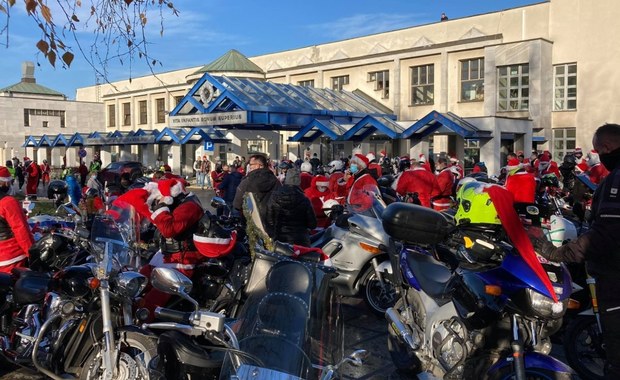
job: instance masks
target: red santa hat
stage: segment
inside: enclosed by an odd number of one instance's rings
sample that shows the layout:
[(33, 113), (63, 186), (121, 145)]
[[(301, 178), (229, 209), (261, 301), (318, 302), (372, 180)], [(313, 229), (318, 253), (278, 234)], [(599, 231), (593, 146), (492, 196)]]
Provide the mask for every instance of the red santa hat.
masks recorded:
[(506, 168), (509, 172), (510, 171), (521, 168), (522, 166), (521, 162), (516, 158), (511, 158), (510, 160), (509, 158)]
[(24, 156), (23, 159), (23, 161), (30, 161), (30, 158), (26, 156)]
[(369, 161), (367, 157), (363, 155), (358, 153), (353, 156), (350, 161), (351, 164), (356, 164), (360, 170), (364, 169), (368, 167)]
[(386, 152), (385, 150), (381, 150), (380, 152), (380, 156), (384, 157), (386, 156)]
[(329, 181), (326, 176), (321, 175), (317, 175), (316, 178), (315, 184), (318, 188), (320, 186), (324, 187), (328, 187), (329, 185)]
[(453, 163), (457, 163), (459, 162), (458, 158), (454, 157), (456, 156), (451, 156), (450, 158), (450, 162)]
[(0, 166), (0, 182), (11, 182), (13, 179), (8, 169), (9, 168), (3, 167), (5, 166)]
[(237, 232), (233, 230), (230, 235), (230, 237), (210, 237), (200, 233), (193, 234), (193, 241), (199, 253), (208, 258), (216, 258), (226, 256), (233, 248), (237, 239)]
[(161, 202), (171, 206), (174, 202), (174, 198), (182, 194), (186, 194), (187, 193), (184, 186), (182, 182), (176, 179), (167, 179), (165, 180), (161, 180), (157, 182), (159, 192), (160, 192), (162, 197)]
[(170, 172), (172, 171), (171, 167), (167, 164), (166, 164), (162, 166), (164, 167), (163, 168), (165, 172)]
[(426, 162), (426, 158), (424, 154), (419, 154), (418, 162), (422, 163)]
[(574, 154), (583, 154), (582, 149), (580, 147), (576, 147), (574, 150)]
[(546, 150), (541, 156), (540, 158), (540, 162), (550, 162), (551, 157), (550, 156)]

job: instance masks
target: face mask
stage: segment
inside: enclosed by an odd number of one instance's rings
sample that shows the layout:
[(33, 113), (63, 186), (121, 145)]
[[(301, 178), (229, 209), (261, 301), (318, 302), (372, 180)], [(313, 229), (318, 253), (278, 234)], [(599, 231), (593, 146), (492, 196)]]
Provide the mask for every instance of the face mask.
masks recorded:
[(325, 192), (327, 189), (327, 187), (322, 186), (318, 186), (317, 188), (319, 192)]
[(354, 174), (358, 172), (358, 166), (355, 164), (351, 164), (350, 167), (350, 171), (353, 175)]
[(617, 167), (620, 162), (620, 148), (619, 148), (607, 153), (603, 154), (599, 154), (599, 157), (601, 162), (605, 167), (608, 171), (612, 171)]

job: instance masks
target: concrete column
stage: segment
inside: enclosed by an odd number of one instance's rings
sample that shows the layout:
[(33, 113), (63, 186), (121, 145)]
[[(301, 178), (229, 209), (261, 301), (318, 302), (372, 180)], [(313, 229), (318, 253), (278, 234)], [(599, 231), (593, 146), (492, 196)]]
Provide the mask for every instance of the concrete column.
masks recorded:
[(439, 154), (444, 153), (449, 153), (449, 138), (452, 136), (444, 135), (436, 135), (432, 137), (433, 139), (433, 153), (438, 156)]
[(411, 159), (417, 159), (421, 153), (428, 157), (429, 145), (428, 141), (424, 140), (416, 140), (410, 139), (409, 155)]
[[(169, 145), (167, 161), (170, 166), (175, 173), (179, 173), (181, 170), (182, 162), (182, 158), (181, 145), (175, 144)], [(166, 161), (166, 159), (163, 160)]]
[[(30, 159), (34, 159), (35, 155), (35, 149), (31, 147), (27, 147), (26, 150), (25, 156), (29, 157)], [(19, 157), (20, 159), (21, 161), (21, 157)]]
[(120, 151), (119, 157), (119, 161), (129, 161), (133, 160), (133, 157), (131, 151), (131, 145), (123, 145), (119, 147)]
[(44, 159), (46, 160), (48, 159), (48, 155), (47, 153), (49, 149), (50, 148), (40, 148), (36, 150), (35, 155), (36, 156), (32, 158), (38, 163), (42, 163)]
[(316, 88), (322, 88), (324, 87), (323, 82), (324, 84), (323, 71), (324, 70), (318, 70), (317, 77), (318, 75), (318, 78), (316, 84)]
[(448, 54), (445, 49), (441, 54), (441, 66), (440, 70), (441, 74), (441, 78), (440, 102), (439, 106), (440, 112), (444, 113), (449, 111), (448, 104), (448, 96), (449, 82), (449, 65)]
[(142, 145), (142, 155), (140, 159), (143, 164), (147, 167), (149, 166), (153, 166), (157, 158), (155, 155), (155, 148), (153, 144), (145, 144), (147, 145)]
[(401, 117), (400, 111), (401, 105), (401, 80), (400, 61), (399, 57), (394, 60), (394, 68), (392, 71), (393, 75), (391, 79), (389, 91), (389, 95), (393, 102), (393, 109), (394, 113), (400, 121)]
[(100, 152), (100, 158), (102, 162), (102, 168), (106, 166), (112, 162), (112, 156), (111, 151), (109, 146), (102, 146)]
[(488, 170), (489, 175), (498, 175), (502, 165), (499, 158), (500, 157), (501, 141), (500, 135), (498, 131), (494, 131), (493, 135), (496, 137), (484, 140), (482, 138), (480, 141), (480, 161), (485, 162)]
[(50, 164), (52, 167), (59, 168), (63, 165), (63, 158), (65, 154), (65, 150), (67, 150), (63, 147), (54, 147), (52, 151)]
[(465, 140), (461, 136), (458, 135), (454, 136), (455, 140), (455, 142), (454, 153), (459, 160), (461, 165), (464, 165), (464, 154)]
[(515, 140), (514, 142), (515, 152), (522, 151), (524, 152), (524, 155), (527, 159), (530, 155), (532, 150), (532, 136), (530, 132), (525, 134), (515, 134)]
[(77, 148), (67, 148), (66, 151), (66, 163), (68, 167), (78, 167), (79, 165), (79, 159), (78, 152)]

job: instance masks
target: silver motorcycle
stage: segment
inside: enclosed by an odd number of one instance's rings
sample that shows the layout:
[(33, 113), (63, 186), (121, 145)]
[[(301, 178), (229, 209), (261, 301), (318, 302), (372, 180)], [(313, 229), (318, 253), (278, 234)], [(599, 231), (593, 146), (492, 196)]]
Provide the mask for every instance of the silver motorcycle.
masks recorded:
[[(330, 258), (339, 275), (331, 281), (336, 286), (339, 294), (346, 296), (355, 296), (361, 294), (365, 302), (376, 315), (382, 316), (388, 307), (393, 306), (397, 298), (396, 290), (391, 280), (392, 269), (386, 247), (389, 243), (389, 238), (382, 225), (381, 216), (386, 206), (381, 197), (379, 189), (375, 184), (364, 188), (348, 197), (353, 203), (346, 205), (345, 213), (337, 217), (334, 223), (324, 230), (311, 238), (312, 246), (321, 248)], [(326, 212), (336, 212), (337, 206)]]

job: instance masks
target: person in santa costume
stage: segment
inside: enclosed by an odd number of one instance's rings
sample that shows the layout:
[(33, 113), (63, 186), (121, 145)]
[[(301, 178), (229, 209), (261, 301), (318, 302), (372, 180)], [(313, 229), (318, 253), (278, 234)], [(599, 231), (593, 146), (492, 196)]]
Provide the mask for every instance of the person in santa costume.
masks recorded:
[(318, 175), (313, 178), (311, 186), (304, 191), (305, 196), (310, 200), (317, 222), (317, 227), (324, 228), (328, 227), (331, 223), (331, 221), (325, 213), (323, 209), (323, 205), (327, 200), (334, 199), (338, 196), (329, 191), (329, 182), (326, 176)]
[(368, 186), (378, 187), (376, 180), (371, 176), (368, 170), (369, 159), (362, 154), (358, 153), (353, 155), (349, 162), (349, 169), (344, 178), (346, 182), (347, 196), (346, 203), (350, 205), (355, 205), (356, 210), (360, 212), (367, 210), (373, 205), (369, 203), (370, 198), (364, 194), (364, 189)]
[(587, 163), (589, 168), (587, 173), (591, 182), (597, 185), (610, 173), (601, 163), (599, 155), (596, 150), (591, 150), (588, 154)]
[(556, 176), (559, 182), (562, 178), (557, 162), (551, 160), (550, 152), (546, 151), (541, 155), (539, 160), (538, 171), (538, 175), (541, 179), (543, 176), (552, 174)]
[(434, 174), (420, 165), (419, 162), (411, 161), (411, 169), (403, 172), (398, 181), (396, 188), (397, 193), (402, 196), (405, 196), (416, 193), (421, 205), (427, 207), (431, 207), (431, 199), (439, 195), (440, 191), (439, 185)]
[(420, 167), (432, 173), (431, 167), (424, 154), (419, 154), (418, 161)]
[(328, 165), (329, 181), (329, 191), (339, 197), (343, 198), (347, 195), (346, 190), (346, 182), (344, 179), (344, 163), (341, 159), (331, 161)]
[(573, 153), (574, 158), (575, 156), (576, 169), (578, 172), (583, 173), (587, 172), (588, 168), (587, 160), (583, 158), (583, 153), (582, 148), (578, 147), (576, 147)]
[(447, 159), (444, 157), (439, 157), (436, 166), (439, 173), (436, 175), (439, 189), (439, 193), (432, 198), (432, 206), (434, 210), (441, 211), (450, 208), (451, 204), (451, 198), (455, 180), (454, 170), (454, 166), (450, 167), (449, 168)]
[(460, 165), (460, 161), (456, 156), (452, 156), (451, 158), (450, 156), (450, 166), (452, 167), (452, 171), (458, 174), (456, 178), (458, 180), (464, 177), (464, 168)]
[(522, 164), (517, 158), (513, 157), (508, 162), (507, 167), (506, 165), (507, 177), (504, 186), (513, 195), (515, 203), (520, 203), (531, 204), (535, 203), (536, 189), (536, 180), (535, 176), (524, 169)]
[[(144, 269), (145, 276), (154, 267), (163, 266), (173, 268), (191, 278), (196, 264), (204, 260), (204, 256), (198, 251), (194, 243), (193, 236), (199, 227), (199, 222), (204, 215), (204, 211), (199, 199), (192, 192), (187, 192), (182, 181), (175, 179), (162, 179), (157, 182), (157, 189), (146, 188), (146, 190), (159, 199), (153, 209), (150, 218), (161, 235), (160, 247), (161, 251), (156, 254), (151, 261), (150, 266)], [(152, 288), (145, 296), (144, 301), (149, 310), (154, 310), (154, 306), (163, 306), (171, 296)]]
[(12, 183), (13, 179), (6, 167), (0, 166), (0, 272), (5, 273), (11, 273), (12, 268), (22, 267), (26, 267), (28, 256), (28, 251), (34, 242), (34, 238), (31, 232), (24, 212), (18, 201), (11, 195)]
[(381, 165), (378, 164), (374, 153), (370, 152), (365, 156), (369, 159), (368, 169), (371, 175), (376, 179), (377, 179), (382, 176), (382, 169)]
[(32, 199), (36, 199), (37, 193), (37, 189), (40, 176), (40, 169), (38, 165), (27, 157), (24, 157), (24, 167), (27, 174), (26, 191), (26, 195), (32, 198)]

